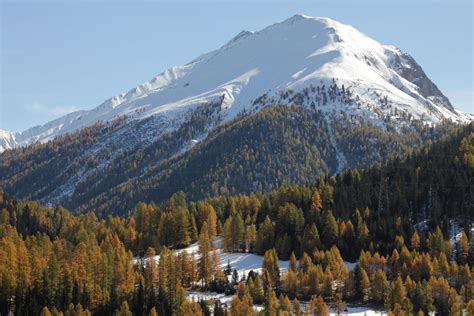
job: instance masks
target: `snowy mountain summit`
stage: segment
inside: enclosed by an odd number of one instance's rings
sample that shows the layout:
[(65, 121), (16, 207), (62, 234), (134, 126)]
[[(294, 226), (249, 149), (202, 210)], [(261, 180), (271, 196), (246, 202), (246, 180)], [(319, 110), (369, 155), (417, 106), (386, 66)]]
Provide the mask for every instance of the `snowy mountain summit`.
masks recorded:
[(83, 127), (124, 117), (131, 122), (146, 120), (157, 132), (143, 137), (158, 137), (161, 133), (173, 131), (188, 119), (196, 109), (212, 104), (217, 110), (214, 126), (234, 118), (243, 113), (251, 113), (271, 103), (291, 103), (286, 95), (300, 92), (309, 87), (327, 89), (334, 84), (350, 93), (350, 102), (335, 98), (321, 100), (305, 92), (305, 98), (297, 100), (304, 105), (319, 106), (322, 112), (343, 111), (382, 124), (387, 117), (393, 120), (417, 119), (433, 125), (445, 119), (464, 124), (474, 119), (472, 115), (455, 110), (448, 99), (427, 76), (413, 58), (396, 47), (381, 44), (352, 27), (330, 19), (296, 15), (284, 21), (274, 24), (256, 32), (243, 31), (219, 49), (203, 54), (186, 65), (174, 67), (125, 93), (112, 97), (94, 109), (74, 112), (40, 126), (34, 127), (22, 132), (12, 132), (0, 131), (0, 151), (38, 141), (46, 141), (63, 134), (73, 132)]

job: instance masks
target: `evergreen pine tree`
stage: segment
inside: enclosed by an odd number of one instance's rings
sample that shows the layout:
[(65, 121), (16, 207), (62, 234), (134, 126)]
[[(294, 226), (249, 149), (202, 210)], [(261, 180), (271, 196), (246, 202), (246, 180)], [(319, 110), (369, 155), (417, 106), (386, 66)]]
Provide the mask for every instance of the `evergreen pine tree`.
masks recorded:
[(267, 216), (261, 226), (258, 230), (257, 235), (256, 246), (256, 250), (257, 254), (262, 255), (269, 249), (271, 249), (274, 245), (274, 228), (273, 224), (268, 216)]
[(323, 234), (322, 238), (325, 243), (326, 247), (329, 248), (337, 242), (338, 238), (338, 226), (336, 220), (333, 215), (331, 211), (330, 210), (325, 212), (323, 228)]
[(200, 258), (198, 264), (199, 270), (198, 276), (202, 283), (202, 287), (207, 287), (211, 280), (212, 272), (212, 265), (211, 258), (209, 254), (211, 250), (211, 242), (209, 238), (209, 230), (206, 222), (205, 221), (202, 227), (199, 237), (199, 246)]

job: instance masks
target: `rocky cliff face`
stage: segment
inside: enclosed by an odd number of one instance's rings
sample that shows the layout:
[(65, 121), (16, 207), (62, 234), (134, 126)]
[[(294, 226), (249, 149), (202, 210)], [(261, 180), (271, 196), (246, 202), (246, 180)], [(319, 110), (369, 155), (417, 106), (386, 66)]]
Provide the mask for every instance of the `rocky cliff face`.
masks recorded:
[(396, 55), (394, 61), (394, 69), (404, 78), (410, 82), (416, 85), (419, 89), (419, 93), (425, 98), (433, 100), (433, 102), (437, 103), (450, 110), (451, 112), (456, 113), (456, 112), (449, 100), (439, 89), (427, 76), (421, 67), (409, 54), (405, 53), (401, 53), (400, 55)]

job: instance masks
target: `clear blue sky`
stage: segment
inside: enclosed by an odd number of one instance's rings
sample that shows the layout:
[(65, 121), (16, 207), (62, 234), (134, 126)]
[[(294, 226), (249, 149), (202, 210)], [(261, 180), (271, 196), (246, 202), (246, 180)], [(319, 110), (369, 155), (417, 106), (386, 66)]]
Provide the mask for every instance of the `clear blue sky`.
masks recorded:
[(459, 1), (298, 1), (294, 0), (282, 1), (162, 1), (148, 2), (130, 1), (114, 2), (66, 1), (32, 2), (19, 0), (11, 1), (1, 0), (1, 71), (0, 129), (21, 130), (43, 123), (75, 109), (91, 109), (107, 98), (130, 89), (174, 65), (187, 63), (200, 54), (219, 47), (242, 30), (257, 30), (298, 13), (314, 16), (326, 16), (354, 26), (371, 37), (383, 43), (396, 45), (412, 55), (457, 108), (473, 113), (473, 5), (471, 0)]

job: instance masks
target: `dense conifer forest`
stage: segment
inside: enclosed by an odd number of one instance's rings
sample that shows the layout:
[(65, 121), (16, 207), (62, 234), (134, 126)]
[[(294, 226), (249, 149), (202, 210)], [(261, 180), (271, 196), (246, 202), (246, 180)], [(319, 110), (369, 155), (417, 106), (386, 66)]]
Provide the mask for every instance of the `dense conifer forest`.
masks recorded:
[[(217, 195), (192, 202), (183, 192), (177, 192), (161, 204), (139, 202), (127, 216), (118, 217), (111, 215), (100, 217), (93, 213), (74, 214), (61, 207), (47, 208), (36, 202), (17, 200), (4, 193), (0, 193), (0, 314), (33, 315), (171, 315), (290, 315), (328, 315), (329, 311), (342, 312), (348, 304), (363, 304), (384, 309), (391, 315), (424, 315), (434, 311), (441, 315), (474, 315), (474, 238), (471, 227), (474, 220), (474, 124), (457, 128), (449, 135), (401, 158), (396, 158), (383, 165), (377, 164), (365, 170), (350, 169), (334, 176), (319, 175), (305, 185), (282, 185), (265, 194)], [(254, 253), (263, 256), (262, 271), (249, 273), (242, 277), (236, 276), (231, 265), (220, 267), (217, 249), (218, 245), (228, 252)], [(187, 300), (188, 290), (218, 292), (233, 296), (230, 308), (216, 301), (207, 302)], [(199, 248), (199, 256), (174, 251), (196, 242)], [(289, 260), (289, 270), (282, 274), (279, 268), (279, 260)], [(351, 270), (344, 262), (357, 262)], [(257, 305), (261, 307), (260, 313), (252, 307)]]

